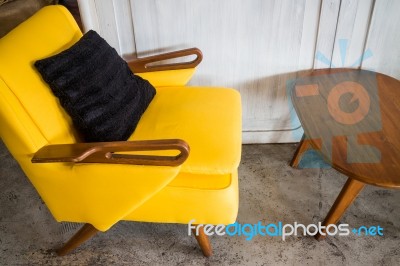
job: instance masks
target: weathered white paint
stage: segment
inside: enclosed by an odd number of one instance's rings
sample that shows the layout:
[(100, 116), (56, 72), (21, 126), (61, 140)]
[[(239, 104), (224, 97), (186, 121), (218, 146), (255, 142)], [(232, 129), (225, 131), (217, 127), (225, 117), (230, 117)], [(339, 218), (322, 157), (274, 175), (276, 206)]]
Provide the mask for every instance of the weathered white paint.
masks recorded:
[(314, 62), (318, 32), (319, 20), (320, 16), (321, 4), (321, 0), (306, 0), (305, 7), (303, 25), (303, 29), (301, 43), (301, 48), (299, 56), (299, 61), (298, 70), (306, 70), (314, 68)]
[(372, 56), (368, 59), (363, 61), (362, 68), (374, 70), (396, 78), (400, 80), (400, 13), (399, 15), (400, 7), (400, 1), (396, 0), (376, 0), (374, 7), (371, 23), (365, 47), (372, 52)]
[(318, 34), (316, 47), (316, 51), (314, 61), (314, 69), (318, 69), (330, 67), (334, 45), (337, 22), (340, 8), (340, 0), (322, 0), (319, 21)]
[(361, 66), (361, 62), (366, 42), (366, 36), (368, 31), (373, 4), (373, 0), (341, 0), (340, 10), (335, 37), (334, 49), (332, 59), (332, 67), (346, 67), (357, 68)]
[(82, 22), (85, 32), (89, 30), (90, 29), (95, 29), (93, 30), (99, 31), (98, 18), (99, 20), (95, 6), (95, 2), (91, 0), (89, 1), (84, 1), (78, 0), (78, 4)]
[(119, 43), (120, 54), (125, 54), (132, 55), (136, 53), (135, 44), (135, 37), (134, 35), (132, 13), (131, 4), (129, 0), (113, 0), (113, 5), (114, 5), (117, 34)]
[[(299, 70), (332, 67), (356, 67), (371, 68), (395, 76), (400, 77), (399, 59), (400, 53), (400, 19), (396, 11), (400, 9), (400, 1), (392, 0), (249, 0), (200, 0), (187, 1), (183, 0), (80, 0), (79, 4), (85, 29), (94, 28), (121, 54), (136, 54), (140, 57), (167, 51), (192, 47), (198, 47), (203, 51), (204, 59), (190, 85), (196, 85), (233, 87), (241, 92), (243, 105), (243, 139), (245, 143), (280, 142), (298, 141), (300, 124), (291, 122), (290, 115), (291, 109), (287, 99), (286, 86), (287, 81), (296, 77)], [(372, 56), (361, 63), (362, 56), (365, 51), (372, 52)], [(343, 64), (341, 49), (346, 50), (346, 59)]]

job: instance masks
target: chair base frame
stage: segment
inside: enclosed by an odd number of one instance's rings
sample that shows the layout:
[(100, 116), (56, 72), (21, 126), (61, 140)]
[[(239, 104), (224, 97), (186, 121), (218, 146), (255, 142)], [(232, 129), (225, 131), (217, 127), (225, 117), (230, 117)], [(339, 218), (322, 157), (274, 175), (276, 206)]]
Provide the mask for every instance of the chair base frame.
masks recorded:
[(62, 247), (60, 249), (56, 250), (56, 252), (58, 256), (62, 256), (66, 255), (78, 247), (86, 241), (90, 239), (92, 237), (99, 232), (97, 229), (90, 224), (86, 223), (66, 244)]

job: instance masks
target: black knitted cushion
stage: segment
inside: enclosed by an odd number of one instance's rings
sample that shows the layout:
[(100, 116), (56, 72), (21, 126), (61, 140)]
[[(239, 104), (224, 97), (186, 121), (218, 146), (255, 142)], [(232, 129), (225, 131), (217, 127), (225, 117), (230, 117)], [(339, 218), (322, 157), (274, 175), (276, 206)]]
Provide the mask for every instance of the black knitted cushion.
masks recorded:
[(126, 63), (109, 44), (94, 31), (89, 31), (75, 44), (68, 49), (58, 54), (45, 59), (39, 60), (34, 64), (59, 100), (61, 104), (70, 115), (76, 128), (83, 136), (84, 140), (88, 142), (107, 141), (118, 141), (127, 140), (135, 129), (140, 119), (156, 93), (154, 87), (147, 81), (133, 74)]

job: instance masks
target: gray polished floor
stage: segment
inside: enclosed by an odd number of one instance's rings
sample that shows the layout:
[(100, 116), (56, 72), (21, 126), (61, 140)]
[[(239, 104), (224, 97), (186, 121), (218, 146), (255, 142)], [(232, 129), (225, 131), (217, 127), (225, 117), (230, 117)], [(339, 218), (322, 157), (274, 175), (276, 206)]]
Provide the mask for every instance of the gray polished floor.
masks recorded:
[[(382, 189), (369, 186), (365, 189), (346, 213), (340, 222), (349, 224), (351, 228), (363, 226), (381, 226), (384, 230), (384, 236), (357, 236), (352, 233), (348, 236), (334, 236), (320, 242), (309, 236), (289, 236), (284, 242), (280, 237), (264, 236), (255, 236), (251, 241), (247, 241), (244, 236), (211, 236), (214, 255), (207, 259), (202, 256), (194, 239), (187, 235), (187, 225), (121, 222), (105, 233), (99, 234), (71, 254), (64, 257), (57, 257), (51, 252), (51, 248), (58, 247), (70, 237), (81, 226), (77, 224), (56, 222), (17, 164), (11, 157), (2, 143), (0, 145), (0, 265), (172, 265), (400, 265), (400, 191)], [(288, 163), (295, 149), (295, 144), (275, 145), (244, 145), (240, 170), (240, 207), (238, 219), (240, 223), (290, 223), (301, 223), (306, 225), (322, 221), (347, 178), (332, 169), (309, 169), (297, 170), (289, 167)]]

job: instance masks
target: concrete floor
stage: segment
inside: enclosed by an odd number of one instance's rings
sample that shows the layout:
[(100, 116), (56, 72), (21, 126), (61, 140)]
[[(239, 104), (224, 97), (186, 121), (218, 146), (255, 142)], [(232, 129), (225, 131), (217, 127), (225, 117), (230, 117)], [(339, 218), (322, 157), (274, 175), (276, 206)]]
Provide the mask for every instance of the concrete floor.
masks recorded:
[[(0, 265), (144, 265), (148, 264), (153, 265), (400, 265), (400, 211), (399, 207), (400, 191), (386, 190), (369, 186), (365, 189), (346, 213), (340, 222), (347, 223), (352, 227), (379, 225), (384, 228), (384, 236), (334, 236), (320, 242), (309, 236), (289, 237), (285, 242), (278, 237), (258, 236), (247, 242), (243, 236), (229, 237), (211, 237), (214, 253), (212, 257), (207, 259), (202, 256), (194, 238), (187, 236), (187, 225), (121, 222), (105, 233), (99, 234), (71, 254), (64, 257), (57, 257), (49, 250), (62, 244), (79, 228), (80, 224), (66, 223), (58, 223), (51, 217), (50, 213), (16, 163), (10, 156), (4, 145), (0, 142)], [(242, 223), (255, 223), (260, 220), (264, 223), (300, 223), (305, 224), (316, 223), (324, 218), (347, 178), (332, 169), (309, 169), (297, 170), (289, 167), (288, 163), (295, 149), (295, 144), (282, 145), (244, 145), (240, 172), (240, 207), (238, 221)]]

